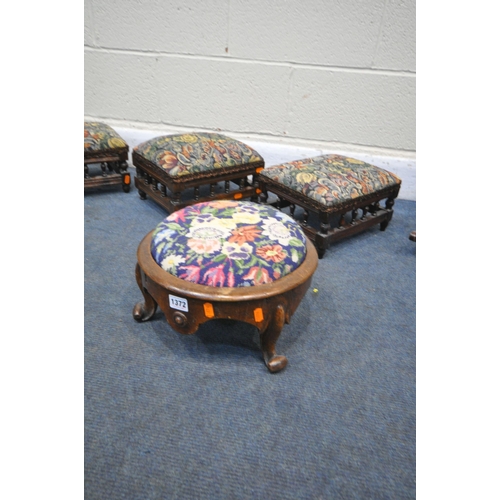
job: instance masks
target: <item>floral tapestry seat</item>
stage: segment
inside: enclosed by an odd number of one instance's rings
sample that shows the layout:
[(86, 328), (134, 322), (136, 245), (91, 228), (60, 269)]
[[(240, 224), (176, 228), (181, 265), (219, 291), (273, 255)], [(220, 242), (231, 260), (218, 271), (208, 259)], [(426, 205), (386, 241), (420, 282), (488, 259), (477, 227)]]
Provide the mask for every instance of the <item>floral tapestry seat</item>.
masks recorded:
[[(331, 154), (308, 158), (270, 167), (261, 172), (258, 183), (263, 192), (262, 197), (267, 203), (269, 199), (269, 193), (273, 193), (275, 200), (269, 203), (281, 209), (288, 206), (291, 215), (300, 220), (303, 230), (316, 245), (320, 259), (331, 243), (356, 233), (376, 224), (380, 224), (380, 229), (385, 231), (393, 214), (392, 207), (400, 189), (401, 180), (391, 172), (359, 160), (338, 155)], [(380, 207), (380, 202), (385, 199), (385, 208)]]
[(127, 163), (129, 148), (125, 141), (119, 135), (115, 130), (105, 123), (97, 122), (84, 122), (84, 189), (113, 185), (121, 185), (125, 193), (130, 191), (131, 178), (128, 169)]
[(287, 362), (285, 357), (276, 354), (275, 345), (284, 324), (288, 322), (309, 287), (318, 261), (317, 252), (300, 227), (292, 218), (271, 206), (254, 203), (250, 201), (217, 200), (188, 206), (172, 213), (144, 238), (139, 247), (136, 273), (137, 281), (145, 300), (134, 307), (134, 318), (138, 321), (145, 321), (152, 317), (159, 304), (171, 326), (180, 333), (194, 333), (201, 323), (215, 318), (245, 321), (257, 327), (260, 333), (262, 351), (266, 365), (273, 372), (284, 368)]
[(191, 133), (187, 134), (166, 135), (153, 138), (135, 147), (132, 154), (132, 161), (136, 168), (135, 184), (142, 199), (151, 198), (171, 213), (186, 206), (205, 201), (221, 199), (249, 199), (256, 201), (260, 191), (257, 185), (258, 172), (264, 168), (264, 161), (261, 155), (244, 143), (217, 133)]

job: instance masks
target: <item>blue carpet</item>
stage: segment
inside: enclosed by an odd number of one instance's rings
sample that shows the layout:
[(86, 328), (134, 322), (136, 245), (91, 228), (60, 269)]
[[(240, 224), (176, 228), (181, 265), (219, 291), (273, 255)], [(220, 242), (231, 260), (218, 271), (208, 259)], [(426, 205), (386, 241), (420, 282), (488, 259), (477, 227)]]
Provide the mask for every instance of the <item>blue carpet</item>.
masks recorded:
[(330, 247), (319, 264), (310, 289), (278, 341), (277, 352), (286, 355), (290, 364), (281, 373), (271, 374), (262, 360), (256, 329), (244, 323), (218, 320), (203, 324), (195, 335), (184, 336), (169, 328), (160, 309), (149, 323), (136, 323), (131, 310), (142, 297), (134, 277), (138, 242), (168, 214), (151, 200), (141, 201), (134, 187), (129, 194), (113, 188), (85, 193), (85, 498), (89, 500), (196, 499), (415, 499), (415, 402), (416, 244), (407, 238), (416, 225), (416, 202), (396, 199), (394, 216), (385, 233), (375, 227)]

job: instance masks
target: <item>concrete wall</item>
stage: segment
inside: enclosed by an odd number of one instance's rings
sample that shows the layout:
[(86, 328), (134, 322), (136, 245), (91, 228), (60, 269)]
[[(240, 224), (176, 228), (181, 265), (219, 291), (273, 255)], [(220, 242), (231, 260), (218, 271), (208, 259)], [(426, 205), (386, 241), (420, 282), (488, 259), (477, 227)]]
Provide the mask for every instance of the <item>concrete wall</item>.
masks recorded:
[(219, 130), (240, 138), (314, 148), (351, 151), (414, 159), (416, 147), (415, 131), (416, 85), (415, 0), (85, 0), (85, 114), (87, 119), (98, 119), (126, 128), (159, 130), (169, 132), (189, 130)]

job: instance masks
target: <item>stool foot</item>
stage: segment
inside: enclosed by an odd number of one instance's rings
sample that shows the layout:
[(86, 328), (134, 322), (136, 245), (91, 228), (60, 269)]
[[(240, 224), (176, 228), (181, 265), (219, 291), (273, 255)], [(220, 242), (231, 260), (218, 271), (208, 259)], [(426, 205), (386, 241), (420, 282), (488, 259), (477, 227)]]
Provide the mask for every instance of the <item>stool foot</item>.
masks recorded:
[(287, 364), (287, 358), (281, 355), (277, 355), (275, 347), (278, 338), (285, 323), (286, 315), (282, 305), (278, 305), (274, 314), (267, 328), (261, 333), (260, 338), (261, 348), (263, 353), (263, 357), (266, 365), (271, 372), (277, 372), (285, 368)]
[(144, 298), (144, 302), (138, 302), (134, 307), (133, 312), (133, 316), (136, 321), (141, 322), (148, 321), (155, 314), (157, 307), (157, 303), (145, 288), (143, 287), (141, 270), (138, 263), (136, 266), (136, 280), (139, 287), (142, 293)]
[(271, 372), (276, 372), (280, 371), (286, 367), (288, 362), (286, 357), (282, 355), (274, 355), (272, 358), (268, 359), (264, 353), (264, 358), (266, 365)]
[(156, 302), (153, 306), (146, 301), (144, 302), (138, 302), (134, 307), (133, 312), (133, 316), (135, 320), (139, 322), (143, 322), (149, 320), (153, 316), (156, 311)]

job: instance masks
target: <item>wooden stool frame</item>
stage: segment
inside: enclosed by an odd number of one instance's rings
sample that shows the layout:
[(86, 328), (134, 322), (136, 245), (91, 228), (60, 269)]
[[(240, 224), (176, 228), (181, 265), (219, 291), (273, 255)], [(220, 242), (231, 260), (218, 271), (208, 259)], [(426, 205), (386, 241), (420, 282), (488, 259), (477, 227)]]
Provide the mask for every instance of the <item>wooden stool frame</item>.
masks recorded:
[[(258, 201), (259, 190), (258, 185), (258, 172), (264, 168), (264, 162), (256, 162), (235, 167), (215, 169), (204, 172), (179, 176), (171, 176), (164, 170), (134, 151), (132, 151), (132, 161), (136, 169), (135, 185), (138, 190), (141, 199), (146, 199), (148, 195), (156, 202), (171, 213), (192, 204), (220, 199), (232, 199), (239, 200), (250, 197), (252, 201)], [(194, 196), (188, 200), (181, 200), (182, 192), (194, 187)], [(206, 196), (200, 196), (200, 187), (210, 185), (210, 194)], [(215, 187), (220, 182), (224, 182), (224, 193), (215, 193)], [(230, 182), (238, 185), (237, 189), (231, 189)]]
[[(284, 324), (289, 322), (311, 284), (312, 277), (318, 263), (317, 253), (312, 243), (306, 239), (306, 256), (304, 262), (291, 273), (271, 283), (248, 287), (214, 287), (196, 284), (176, 277), (161, 268), (153, 259), (150, 248), (153, 230), (142, 239), (137, 252), (136, 280), (144, 298), (144, 302), (138, 302), (133, 309), (133, 318), (141, 322), (149, 320), (155, 313), (158, 305), (163, 312), (170, 326), (181, 334), (194, 334), (201, 324), (211, 319), (234, 319), (254, 325), (259, 330), (261, 347), (265, 364), (271, 372), (281, 371), (288, 364), (285, 356), (276, 354), (276, 344)], [(171, 306), (171, 299), (179, 303), (184, 306), (180, 309)]]
[[(324, 256), (325, 251), (334, 242), (360, 232), (374, 225), (379, 224), (382, 231), (386, 229), (393, 215), (392, 207), (400, 189), (400, 185), (392, 186), (355, 199), (350, 199), (331, 207), (327, 207), (318, 202), (267, 177), (260, 175), (259, 180), (259, 186), (262, 191), (261, 202), (267, 203), (270, 192), (276, 195), (278, 200), (269, 204), (281, 210), (286, 207), (290, 207), (290, 215), (295, 218), (295, 208), (299, 205), (303, 210), (303, 220), (298, 220), (304, 232), (315, 245), (320, 259)], [(315, 228), (309, 224), (310, 213), (316, 214), (319, 220), (319, 228)], [(346, 216), (349, 212), (351, 221), (346, 222)], [(385, 199), (385, 209), (379, 203)]]
[[(129, 148), (128, 147), (94, 151), (89, 151), (84, 153), (84, 189), (115, 185), (121, 185), (124, 192), (129, 192), (131, 184), (131, 177), (128, 171), (128, 165), (127, 161)], [(101, 174), (91, 176), (89, 170), (88, 164), (97, 164), (101, 163)]]

